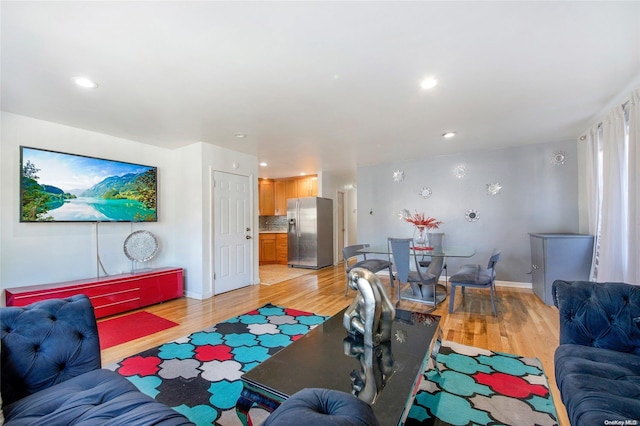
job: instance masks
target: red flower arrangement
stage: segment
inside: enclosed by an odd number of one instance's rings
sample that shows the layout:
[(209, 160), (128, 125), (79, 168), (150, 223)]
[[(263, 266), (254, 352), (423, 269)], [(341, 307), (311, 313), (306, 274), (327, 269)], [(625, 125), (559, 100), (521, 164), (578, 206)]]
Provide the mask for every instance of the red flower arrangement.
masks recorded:
[(443, 222), (431, 217), (426, 217), (424, 213), (419, 213), (416, 211), (413, 215), (404, 217), (405, 221), (414, 225), (415, 226), (423, 226), (429, 229), (438, 229)]

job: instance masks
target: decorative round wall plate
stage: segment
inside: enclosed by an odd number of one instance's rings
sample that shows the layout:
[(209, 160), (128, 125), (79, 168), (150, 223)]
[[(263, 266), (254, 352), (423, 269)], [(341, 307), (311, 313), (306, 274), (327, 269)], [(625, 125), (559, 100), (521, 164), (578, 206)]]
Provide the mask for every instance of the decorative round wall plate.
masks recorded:
[(479, 219), (479, 213), (478, 211), (474, 209), (469, 209), (465, 214), (465, 219), (469, 222), (477, 222)]
[(156, 254), (158, 250), (158, 243), (156, 238), (151, 232), (140, 230), (132, 233), (124, 240), (124, 253), (131, 261), (144, 262), (151, 260)]
[(427, 199), (432, 195), (432, 191), (431, 188), (427, 187), (424, 187), (420, 189), (419, 194), (423, 197), (421, 198)]
[(566, 163), (567, 159), (567, 154), (563, 151), (557, 151), (553, 153), (552, 159), (552, 163), (555, 165), (563, 165)]

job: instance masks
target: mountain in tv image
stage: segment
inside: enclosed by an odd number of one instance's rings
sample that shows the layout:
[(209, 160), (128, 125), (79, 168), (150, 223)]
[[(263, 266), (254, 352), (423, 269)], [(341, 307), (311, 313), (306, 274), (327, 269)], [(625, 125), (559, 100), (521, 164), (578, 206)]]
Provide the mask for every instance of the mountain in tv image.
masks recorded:
[[(76, 187), (66, 190), (61, 184), (53, 185), (42, 181), (46, 179), (37, 175), (42, 171), (36, 163), (28, 159), (24, 163), (22, 169), (22, 198), (21, 221), (26, 222), (53, 221), (137, 221), (156, 221), (156, 169), (152, 167), (113, 162), (106, 160), (82, 158), (85, 163), (96, 162), (102, 166), (102, 170), (108, 169), (112, 171), (131, 170), (137, 171), (104, 177), (97, 183), (86, 189)], [(75, 169), (74, 176), (78, 177), (84, 169)], [(56, 178), (61, 182), (65, 181), (66, 177)], [(50, 166), (51, 169), (59, 170), (62, 168)], [(99, 163), (108, 163), (108, 168)], [(46, 161), (45, 165), (50, 165), (52, 161)], [(53, 156), (58, 153), (46, 153)]]

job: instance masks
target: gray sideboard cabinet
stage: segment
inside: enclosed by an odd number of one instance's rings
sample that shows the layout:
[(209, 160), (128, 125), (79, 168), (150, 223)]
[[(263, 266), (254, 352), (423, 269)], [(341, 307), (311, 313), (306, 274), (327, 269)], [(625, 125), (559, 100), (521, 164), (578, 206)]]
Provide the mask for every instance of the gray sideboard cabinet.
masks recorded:
[(530, 233), (532, 272), (532, 287), (535, 294), (547, 305), (553, 305), (552, 292), (552, 283), (558, 279), (571, 281), (582, 280), (589, 280), (594, 240), (593, 236), (588, 235), (560, 233)]

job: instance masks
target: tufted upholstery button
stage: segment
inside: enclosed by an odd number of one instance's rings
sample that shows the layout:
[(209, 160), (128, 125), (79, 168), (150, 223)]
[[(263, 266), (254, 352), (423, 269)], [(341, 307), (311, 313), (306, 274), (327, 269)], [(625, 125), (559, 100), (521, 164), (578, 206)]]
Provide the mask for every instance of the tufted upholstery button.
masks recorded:
[(51, 321), (54, 322), (57, 320), (57, 317), (53, 315), (51, 315), (50, 318)]

